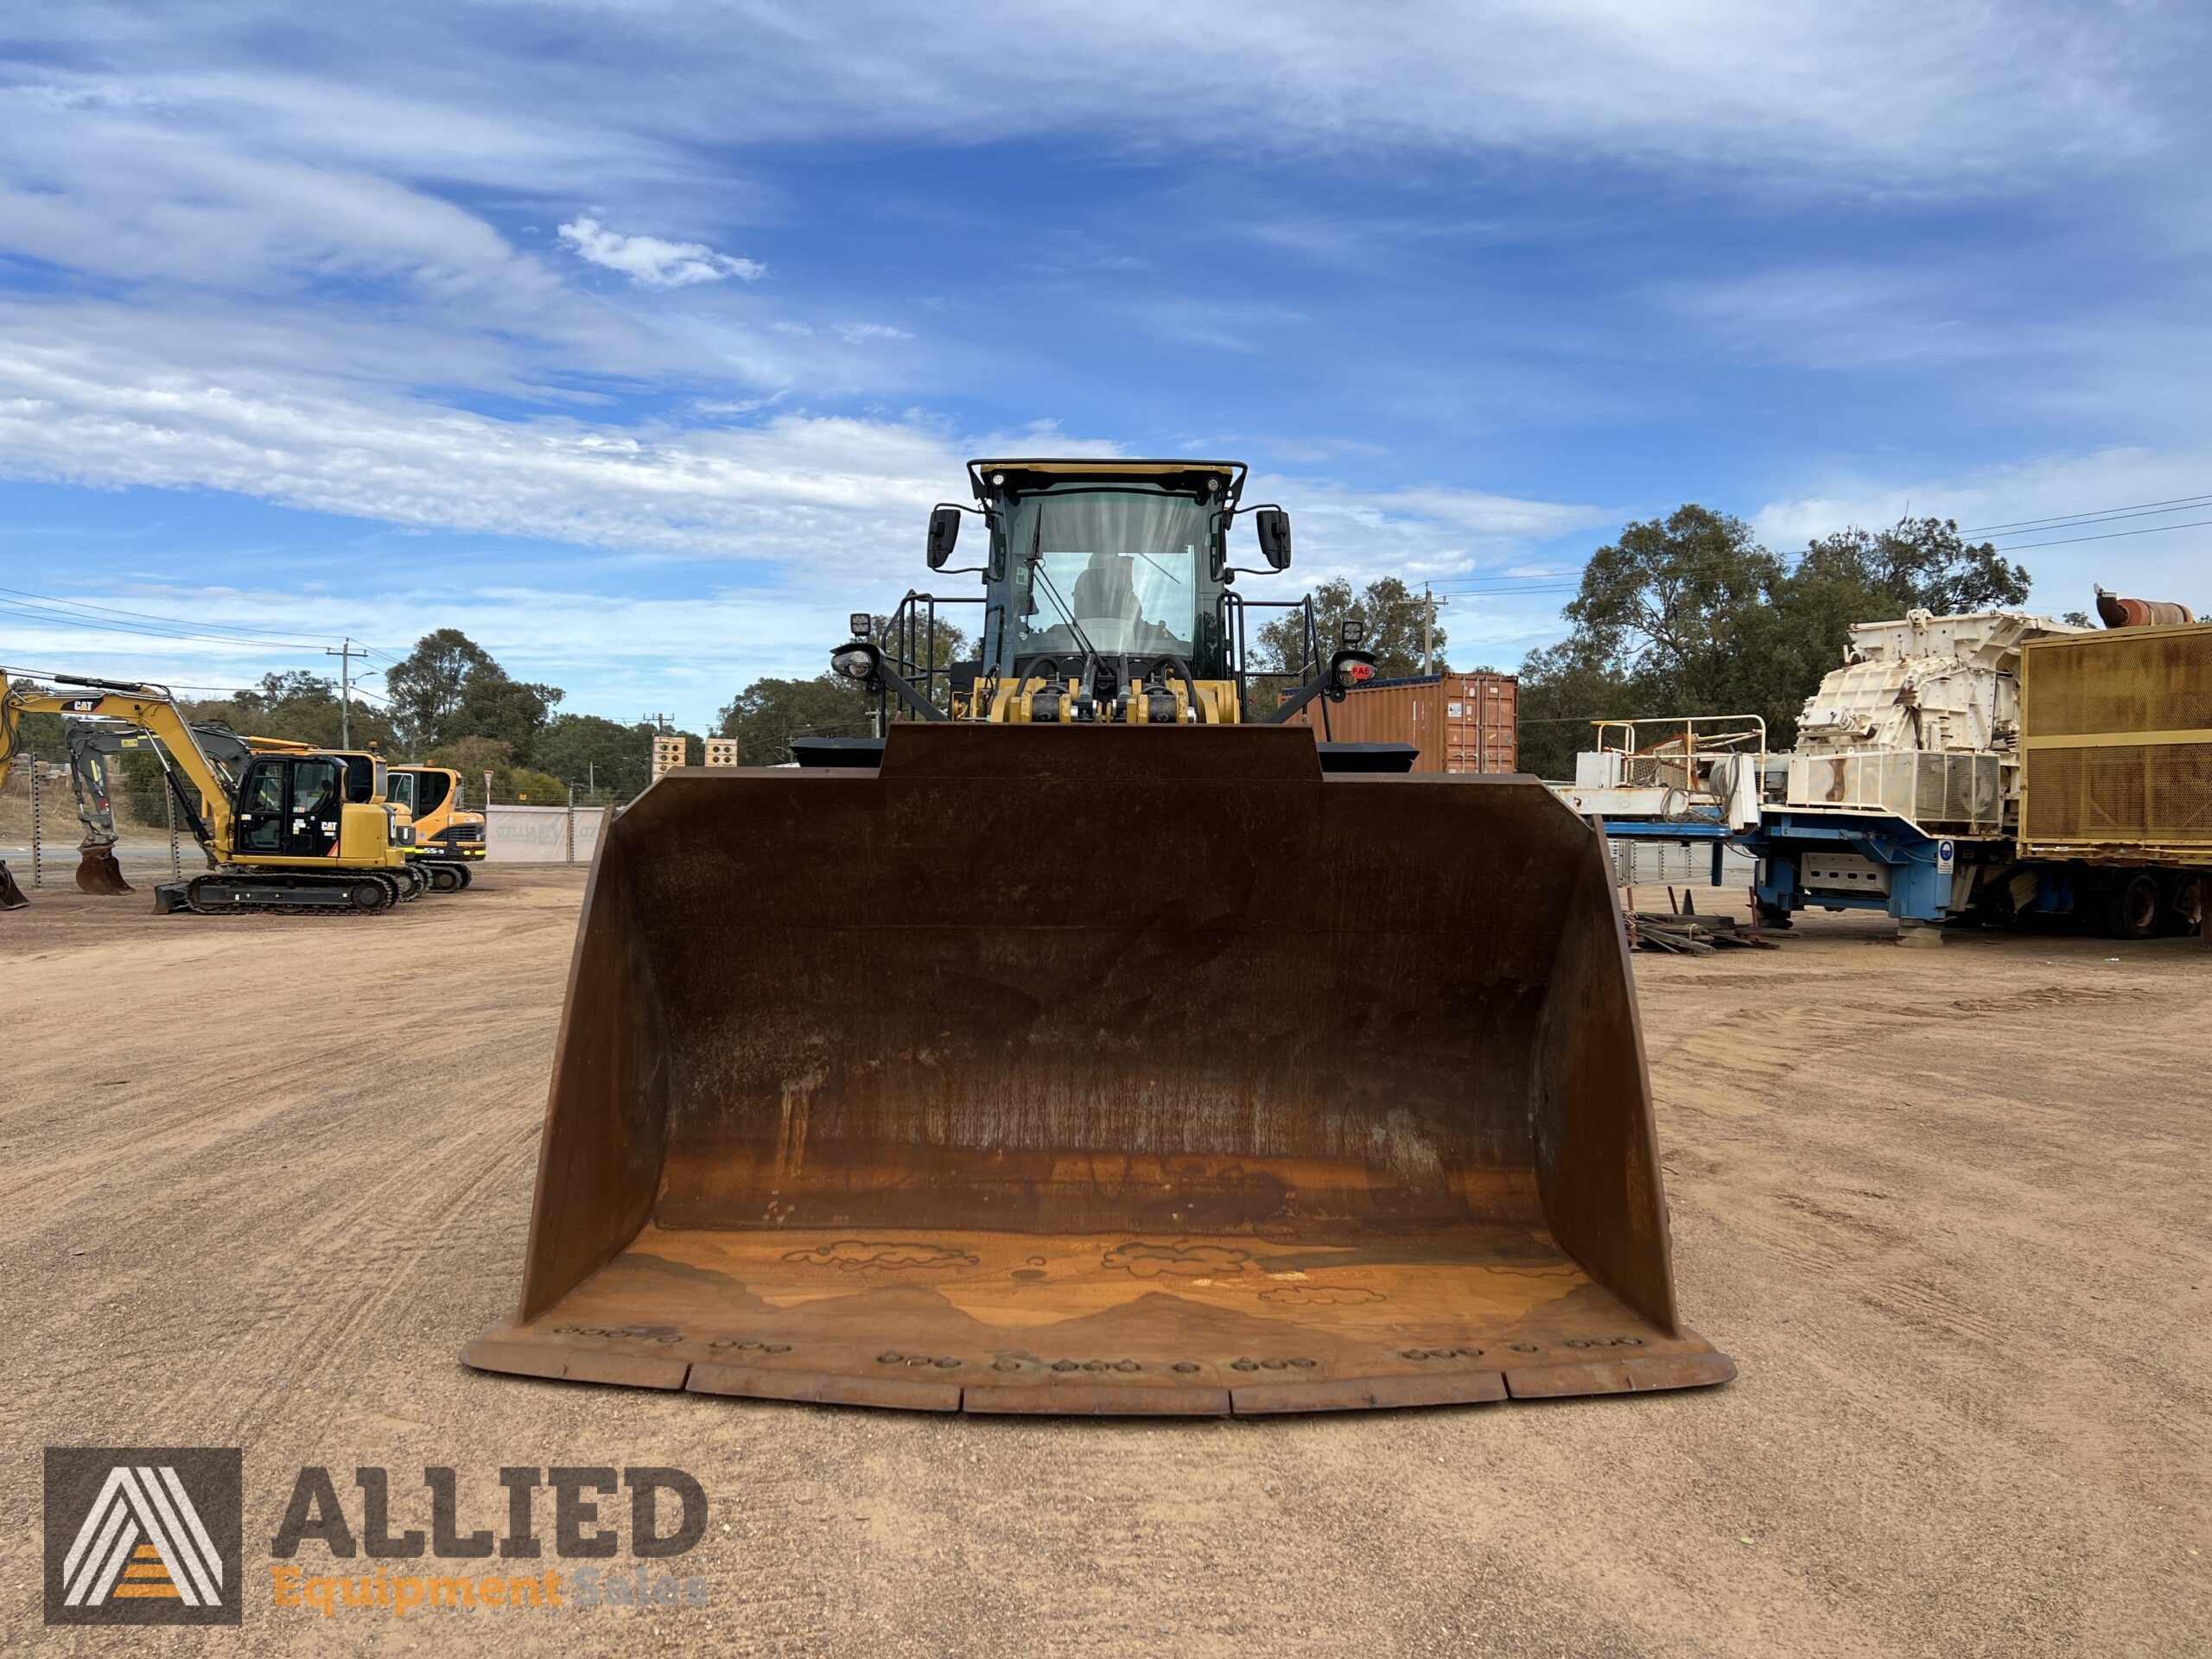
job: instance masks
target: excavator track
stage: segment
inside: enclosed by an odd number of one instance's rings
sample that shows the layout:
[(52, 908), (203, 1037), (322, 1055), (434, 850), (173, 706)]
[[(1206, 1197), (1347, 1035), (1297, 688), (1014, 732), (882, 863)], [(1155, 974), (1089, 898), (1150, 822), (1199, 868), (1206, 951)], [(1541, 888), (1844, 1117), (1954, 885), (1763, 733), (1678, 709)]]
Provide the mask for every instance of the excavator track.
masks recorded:
[[(410, 871), (405, 880), (391, 872), (378, 870), (334, 875), (304, 874), (292, 872), (215, 872), (193, 878), (181, 886), (165, 885), (157, 893), (170, 900), (164, 908), (200, 914), (377, 914), (420, 897), (428, 887)], [(373, 888), (379, 896), (372, 902), (365, 902), (364, 888)]]

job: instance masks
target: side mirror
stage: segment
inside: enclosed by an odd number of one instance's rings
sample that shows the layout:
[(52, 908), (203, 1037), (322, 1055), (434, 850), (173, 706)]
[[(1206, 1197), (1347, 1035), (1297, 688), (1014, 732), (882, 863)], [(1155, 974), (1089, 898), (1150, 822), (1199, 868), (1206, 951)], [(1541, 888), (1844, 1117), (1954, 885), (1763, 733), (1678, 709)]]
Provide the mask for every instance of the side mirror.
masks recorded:
[(880, 655), (876, 646), (862, 639), (857, 639), (832, 653), (830, 663), (832, 674), (876, 690)]
[(1287, 569), (1292, 561), (1292, 542), (1289, 518), (1287, 512), (1278, 507), (1262, 507), (1255, 512), (1257, 537), (1262, 555), (1272, 569), (1279, 571)]
[(926, 553), (927, 562), (931, 570), (942, 570), (949, 560), (957, 543), (963, 514), (958, 507), (949, 505), (939, 505), (932, 510), (929, 525)]

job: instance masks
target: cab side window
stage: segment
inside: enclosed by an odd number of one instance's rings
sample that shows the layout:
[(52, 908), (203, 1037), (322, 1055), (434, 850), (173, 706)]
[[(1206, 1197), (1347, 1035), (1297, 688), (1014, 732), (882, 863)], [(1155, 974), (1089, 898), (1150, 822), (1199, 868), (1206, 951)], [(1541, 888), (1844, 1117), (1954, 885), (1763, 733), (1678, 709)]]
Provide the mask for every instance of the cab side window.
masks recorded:
[(239, 797), (238, 814), (238, 842), (241, 851), (275, 854), (281, 852), (284, 823), (285, 767), (281, 761), (264, 760), (251, 766)]

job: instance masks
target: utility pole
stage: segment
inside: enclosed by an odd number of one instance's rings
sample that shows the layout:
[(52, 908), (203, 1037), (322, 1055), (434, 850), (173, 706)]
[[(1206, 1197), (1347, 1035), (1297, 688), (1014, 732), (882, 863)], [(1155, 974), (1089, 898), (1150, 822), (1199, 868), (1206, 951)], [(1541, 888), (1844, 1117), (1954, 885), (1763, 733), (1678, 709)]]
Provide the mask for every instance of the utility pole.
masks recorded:
[(1423, 653), (1423, 675), (1435, 674), (1433, 641), (1438, 608), (1449, 605), (1448, 599), (1434, 594), (1428, 585), (1424, 583)]
[(343, 642), (340, 648), (326, 648), (325, 655), (339, 655), (341, 659), (341, 718), (340, 750), (350, 750), (350, 657), (358, 653), (352, 647), (349, 636)]

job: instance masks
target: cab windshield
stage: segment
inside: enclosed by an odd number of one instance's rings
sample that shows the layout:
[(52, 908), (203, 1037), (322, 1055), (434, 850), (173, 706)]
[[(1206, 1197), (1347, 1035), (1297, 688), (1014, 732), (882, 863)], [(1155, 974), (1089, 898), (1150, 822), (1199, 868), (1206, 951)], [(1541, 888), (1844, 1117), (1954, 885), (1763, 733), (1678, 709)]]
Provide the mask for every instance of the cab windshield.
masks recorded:
[(1209, 505), (1188, 497), (1123, 489), (1058, 493), (1019, 498), (1007, 511), (1007, 525), (1016, 619), (1015, 656), (1191, 655), (1195, 639), (1199, 580), (1211, 528)]

